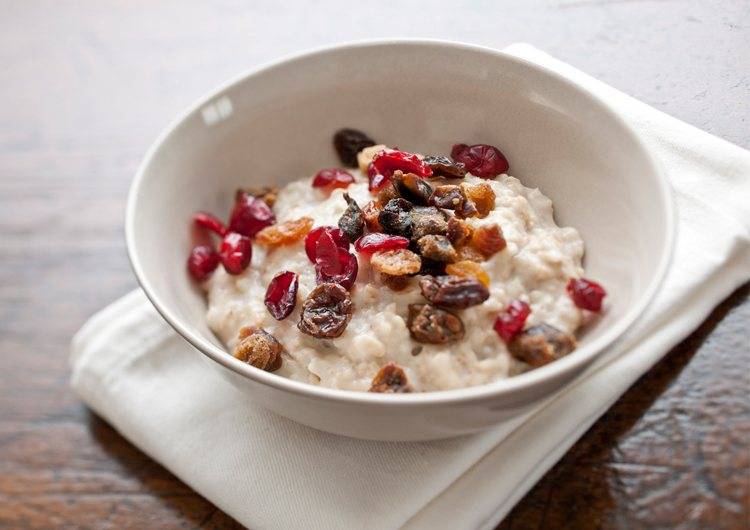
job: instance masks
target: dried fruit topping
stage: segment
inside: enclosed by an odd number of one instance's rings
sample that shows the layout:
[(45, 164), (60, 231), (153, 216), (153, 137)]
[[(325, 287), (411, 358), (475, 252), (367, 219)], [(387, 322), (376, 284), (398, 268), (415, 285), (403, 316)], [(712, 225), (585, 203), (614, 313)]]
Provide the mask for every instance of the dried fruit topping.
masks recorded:
[(378, 220), (380, 212), (380, 208), (376, 205), (375, 201), (370, 201), (362, 208), (362, 212), (367, 230), (371, 232), (381, 232), (382, 228)]
[(372, 268), (379, 272), (395, 276), (401, 276), (415, 274), (419, 272), (421, 267), (421, 261), (419, 256), (413, 252), (407, 249), (399, 249), (395, 250), (388, 250), (375, 252), (372, 256), (371, 261)]
[(220, 261), (219, 254), (212, 248), (206, 245), (199, 245), (192, 249), (187, 261), (187, 266), (190, 273), (197, 281), (202, 281), (209, 277), (217, 267)]
[(452, 244), (457, 248), (465, 246), (470, 242), (473, 232), (471, 225), (464, 221), (454, 217), (452, 217), (448, 220), (447, 227), (447, 235)]
[(252, 254), (252, 244), (250, 238), (235, 232), (229, 232), (223, 239), (220, 246), (219, 253), (222, 263), (225, 269), (229, 274), (236, 275), (241, 274), (251, 262)]
[(302, 332), (317, 338), (334, 338), (340, 336), (343, 332), (351, 318), (353, 309), (351, 299), (347, 290), (337, 283), (323, 283), (313, 289), (303, 304), (298, 327)]
[(316, 247), (318, 239), (323, 233), (327, 233), (333, 240), (337, 247), (348, 250), (350, 242), (345, 234), (339, 228), (331, 226), (322, 226), (312, 229), (305, 238), (305, 249), (307, 257), (312, 263), (316, 263)]
[(466, 175), (466, 170), (463, 163), (459, 162), (455, 162), (444, 156), (426, 156), (422, 161), (432, 169), (434, 175), (449, 178), (462, 178)]
[(400, 170), (394, 172), (392, 178), (393, 185), (400, 196), (417, 205), (427, 205), (433, 192), (432, 187), (422, 178), (412, 173), (404, 173)]
[(408, 306), (409, 312), (407, 325), (413, 339), (420, 343), (441, 344), (462, 339), (464, 335), (464, 325), (460, 318), (455, 314), (449, 311), (435, 307), (429, 304), (412, 304)]
[(482, 225), (474, 229), (471, 241), (471, 245), (478, 250), (481, 254), (487, 258), (502, 250), (506, 247), (506, 242), (503, 236), (502, 230), (498, 224)]
[(238, 359), (251, 365), (257, 368), (271, 372), (277, 370), (281, 365), (281, 358), (282, 346), (274, 336), (261, 329), (250, 332), (248, 328), (243, 328), (240, 332), (240, 340), (237, 344), (234, 350), (234, 356)]
[(368, 179), (369, 183), (368, 188), (371, 192), (380, 190), (390, 184), (390, 177), (382, 174), (375, 168), (373, 164), (370, 164), (367, 168), (366, 172)]
[(338, 188), (345, 188), (354, 182), (354, 177), (348, 172), (344, 170), (336, 168), (330, 168), (319, 171), (314, 177), (312, 181), (312, 187), (319, 188), (333, 189)]
[(242, 193), (248, 194), (265, 202), (269, 207), (273, 207), (276, 201), (280, 189), (276, 187), (252, 187), (250, 188), (245, 188), (237, 190), (235, 197), (237, 201)]
[(230, 217), (229, 230), (233, 231), (248, 237), (252, 237), (258, 232), (276, 221), (275, 216), (267, 203), (241, 190), (237, 195), (235, 205)]
[(458, 249), (459, 261), (470, 261), (474, 262), (479, 263), (486, 261), (485, 256), (472, 246), (463, 246)]
[(389, 234), (400, 235), (409, 238), (412, 233), (412, 218), (410, 213), (413, 208), (413, 204), (402, 198), (396, 198), (390, 200), (380, 212), (378, 220), (384, 232)]
[(418, 274), (423, 275), (438, 276), (446, 274), (446, 263), (438, 261), (432, 260), (422, 257), (422, 265)]
[(509, 167), (508, 161), (502, 153), (495, 147), (490, 145), (480, 144), (469, 146), (465, 144), (455, 144), (451, 151), (451, 157), (457, 162), (463, 163), (466, 170), (477, 177), (484, 178), (492, 178), (507, 171)]
[(392, 361), (381, 368), (373, 378), (369, 392), (384, 393), (407, 393), (412, 392), (412, 388), (408, 382), (407, 377), (403, 369)]
[(317, 283), (337, 283), (348, 289), (352, 287), (356, 279), (358, 272), (358, 262), (356, 256), (350, 253), (348, 250), (340, 248), (329, 233), (324, 231), (317, 240), (315, 251), (316, 260), (315, 265), (316, 277)]
[(198, 226), (205, 228), (223, 237), (227, 232), (226, 226), (216, 217), (209, 213), (203, 212), (198, 212), (193, 215), (194, 223)]
[(406, 249), (409, 245), (409, 240), (404, 237), (375, 232), (366, 234), (357, 240), (354, 244), (355, 249), (360, 253), (367, 254), (371, 254), (377, 251), (385, 250)]
[(486, 271), (476, 262), (467, 260), (463, 260), (455, 263), (447, 264), (445, 272), (448, 274), (461, 277), (466, 277), (475, 278), (487, 287), (489, 287), (490, 279)]
[(357, 167), (357, 154), (365, 148), (375, 145), (375, 142), (364, 133), (358, 130), (349, 128), (345, 128), (337, 131), (334, 135), (333, 139), (334, 147), (343, 164), (348, 167)]
[(295, 307), (298, 287), (298, 275), (290, 271), (283, 271), (276, 274), (268, 285), (265, 296), (264, 302), (271, 315), (277, 320), (282, 320), (289, 316)]
[(453, 210), (461, 210), (466, 199), (466, 198), (458, 185), (442, 185), (435, 188), (432, 198), (432, 202), (436, 207)]
[(365, 221), (363, 213), (354, 199), (353, 200), (346, 192), (343, 196), (346, 201), (348, 206), (344, 213), (340, 218), (338, 222), (338, 226), (350, 241), (354, 241), (361, 237), (364, 231)]
[(364, 148), (357, 156), (357, 161), (360, 171), (364, 174), (366, 173), (376, 155), (383, 151), (388, 149), (387, 145), (379, 144)]
[(448, 226), (447, 215), (433, 205), (429, 207), (414, 207), (410, 214), (412, 231), (411, 232), (411, 240), (417, 241), (426, 235), (446, 235)]
[(475, 278), (461, 277), (448, 275), (434, 277), (428, 276), (420, 280), (419, 284), (423, 296), (434, 305), (458, 309), (463, 309), (483, 303), (489, 298), (489, 292), (486, 286)]
[(400, 193), (396, 190), (395, 186), (390, 183), (381, 189), (380, 190), (377, 195), (376, 200), (377, 205), (382, 208), (384, 206), (392, 199), (400, 197)]
[(509, 345), (509, 351), (515, 358), (532, 366), (537, 367), (550, 363), (570, 353), (576, 348), (577, 344), (574, 336), (547, 324), (542, 324), (530, 328), (519, 334)]
[(522, 332), (526, 321), (531, 312), (530, 308), (527, 303), (519, 300), (514, 300), (508, 306), (504, 312), (498, 315), (494, 323), (494, 328), (503, 341), (507, 343), (513, 340), (516, 336)]
[(440, 235), (426, 235), (419, 239), (417, 243), (420, 255), (424, 258), (438, 262), (449, 263), (455, 262), (458, 258), (458, 254), (446, 236)]
[(606, 296), (606, 291), (600, 284), (583, 278), (577, 279), (571, 278), (567, 285), (567, 290), (575, 305), (579, 308), (595, 312), (601, 311), (603, 298)]
[(256, 241), (261, 244), (271, 246), (286, 245), (291, 244), (300, 240), (310, 232), (314, 221), (311, 217), (303, 217), (299, 219), (287, 221), (266, 227), (256, 234)]
[(376, 155), (372, 161), (372, 165), (377, 173), (390, 177), (396, 170), (400, 170), (405, 173), (413, 173), (422, 178), (431, 177), (432, 171), (429, 166), (422, 161), (417, 155), (399, 150), (387, 150)]
[[(491, 186), (487, 183), (481, 182), (476, 184), (472, 184), (467, 182), (462, 182), (460, 187), (465, 197), (472, 202), (477, 212), (479, 217), (485, 217), (494, 209), (496, 196)], [(464, 215), (464, 217), (469, 217), (469, 215)]]
[(395, 276), (387, 274), (381, 273), (380, 278), (383, 284), (393, 291), (400, 291), (406, 288), (410, 284), (411, 277), (407, 276)]

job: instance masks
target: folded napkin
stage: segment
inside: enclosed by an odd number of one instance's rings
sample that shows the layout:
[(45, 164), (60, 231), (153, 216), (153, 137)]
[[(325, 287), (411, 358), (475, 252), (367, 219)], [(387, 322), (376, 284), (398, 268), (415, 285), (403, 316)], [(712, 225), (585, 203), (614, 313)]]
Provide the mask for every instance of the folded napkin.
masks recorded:
[(504, 50), (562, 74), (609, 103), (635, 127), (666, 168), (676, 198), (679, 232), (673, 261), (664, 286), (642, 320), (613, 348), (576, 380), (526, 416), (476, 435), (435, 442), (413, 443), (370, 442), (334, 436), (305, 427), (261, 409), (220, 377), (202, 356), (173, 332), (139, 291), (131, 293), (93, 317), (74, 338), (72, 348), (72, 386), (83, 401), (115, 427), (120, 433), (235, 519), (253, 529), (286, 529), (493, 528), (534, 484), (621, 394), (708, 315), (714, 306), (750, 277), (750, 153), (653, 109), (527, 45), (517, 44)]

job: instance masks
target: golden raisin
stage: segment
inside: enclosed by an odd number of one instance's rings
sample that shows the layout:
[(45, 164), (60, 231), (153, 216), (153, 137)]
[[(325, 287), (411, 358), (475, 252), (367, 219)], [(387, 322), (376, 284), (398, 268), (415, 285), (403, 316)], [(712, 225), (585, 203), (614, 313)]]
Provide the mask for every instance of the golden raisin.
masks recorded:
[(381, 368), (373, 378), (369, 392), (384, 393), (408, 393), (413, 391), (408, 382), (407, 376), (402, 368), (393, 362), (390, 362)]
[(502, 250), (506, 247), (506, 242), (503, 236), (502, 230), (498, 224), (489, 224), (477, 227), (474, 231), (471, 241), (471, 245), (487, 258)]
[(261, 244), (272, 246), (284, 245), (293, 243), (305, 237), (307, 233), (311, 230), (314, 222), (312, 218), (306, 216), (299, 219), (284, 222), (266, 227), (256, 234), (256, 241)]
[(447, 235), (452, 244), (457, 248), (463, 247), (470, 242), (473, 233), (473, 229), (469, 223), (455, 217), (451, 217), (448, 221), (447, 228)]
[(421, 269), (421, 260), (419, 256), (410, 250), (404, 249), (398, 249), (396, 250), (378, 251), (373, 254), (371, 260), (372, 267), (379, 272), (395, 276), (401, 276), (415, 274)]
[(460, 184), (460, 187), (466, 197), (474, 203), (479, 217), (485, 217), (494, 209), (496, 196), (490, 185), (486, 183), (480, 183), (472, 184), (465, 182)]
[(485, 256), (475, 248), (468, 245), (458, 248), (459, 261), (470, 261), (480, 263), (486, 260)]
[(451, 275), (469, 278), (474, 278), (489, 288), (490, 280), (489, 276), (482, 266), (474, 261), (466, 260), (446, 265), (446, 273)]

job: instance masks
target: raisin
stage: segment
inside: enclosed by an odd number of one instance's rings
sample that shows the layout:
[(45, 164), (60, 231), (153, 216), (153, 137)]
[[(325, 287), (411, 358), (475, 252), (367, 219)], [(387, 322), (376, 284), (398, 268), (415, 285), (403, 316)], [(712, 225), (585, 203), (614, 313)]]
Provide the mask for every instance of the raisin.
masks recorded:
[(298, 275), (290, 271), (283, 271), (276, 274), (268, 285), (264, 300), (264, 302), (271, 315), (277, 320), (282, 320), (289, 316), (295, 307), (298, 287)]
[(362, 208), (362, 212), (367, 230), (371, 232), (381, 232), (382, 228), (380, 225), (379, 220), (380, 208), (377, 206), (375, 201), (370, 201)]
[(407, 377), (403, 369), (395, 363), (391, 362), (382, 367), (373, 378), (369, 392), (382, 393), (408, 393), (414, 391), (408, 382)]
[(234, 356), (242, 361), (262, 370), (271, 371), (278, 369), (281, 365), (281, 358), (282, 346), (274, 336), (261, 329), (250, 332), (248, 328), (243, 328), (240, 332), (240, 340), (237, 344), (234, 350)]
[(383, 284), (393, 291), (401, 291), (406, 288), (409, 284), (412, 279), (408, 276), (396, 276), (388, 274), (380, 273), (380, 278)]
[(357, 154), (365, 148), (375, 145), (374, 141), (364, 133), (358, 130), (349, 128), (344, 128), (337, 131), (334, 135), (333, 139), (334, 147), (342, 163), (348, 167), (357, 167)]
[(459, 261), (470, 261), (480, 263), (486, 260), (485, 256), (472, 246), (465, 246), (458, 248)]
[(338, 221), (338, 226), (350, 241), (354, 241), (361, 237), (364, 232), (365, 222), (363, 214), (355, 200), (350, 197), (346, 192), (343, 196), (346, 201), (348, 206), (344, 213)]
[(473, 229), (470, 224), (452, 216), (448, 221), (447, 228), (447, 235), (452, 244), (457, 248), (463, 247), (470, 242), (473, 233)]
[(503, 236), (502, 230), (498, 224), (480, 225), (475, 229), (471, 241), (471, 245), (478, 250), (481, 254), (487, 258), (502, 250), (506, 247), (506, 242)]
[(420, 275), (440, 276), (446, 274), (446, 263), (429, 259), (423, 257), (421, 261), (422, 261), (422, 265), (419, 272)]
[(486, 271), (476, 262), (468, 260), (463, 260), (455, 263), (452, 263), (446, 266), (446, 273), (454, 276), (475, 278), (489, 288), (490, 279)]
[(455, 144), (451, 151), (451, 156), (455, 161), (463, 163), (467, 171), (476, 176), (482, 178), (493, 178), (498, 175), (507, 171), (509, 167), (508, 161), (505, 157), (496, 147), (484, 144), (480, 144), (469, 146), (465, 144)]
[(246, 194), (261, 200), (271, 207), (275, 204), (279, 191), (279, 187), (252, 187), (248, 188), (238, 189), (235, 195), (236, 201), (242, 194)]
[(376, 197), (376, 202), (378, 206), (382, 208), (384, 206), (392, 199), (400, 197), (399, 193), (396, 189), (394, 185), (390, 184), (381, 189), (378, 193)]
[(429, 304), (410, 304), (407, 324), (412, 338), (418, 342), (432, 344), (441, 344), (462, 339), (464, 335), (464, 325), (460, 318), (455, 314), (449, 311), (435, 307)]
[(303, 217), (299, 219), (287, 221), (264, 228), (256, 234), (256, 241), (261, 244), (271, 246), (287, 245), (299, 241), (309, 233), (313, 225), (313, 219), (310, 217)]
[(316, 338), (335, 338), (341, 335), (344, 331), (351, 318), (353, 309), (351, 298), (347, 290), (339, 284), (333, 283), (321, 283), (310, 293), (303, 305), (298, 326), (301, 331)]
[(462, 209), (466, 199), (460, 187), (456, 185), (442, 185), (435, 188), (432, 198), (432, 202), (435, 207), (453, 210), (458, 210)]
[(489, 298), (489, 292), (486, 286), (474, 278), (445, 275), (436, 277), (429, 276), (422, 279), (419, 283), (421, 291), (427, 300), (436, 306), (463, 309), (483, 303)]
[(379, 272), (395, 276), (401, 276), (414, 274), (418, 273), (421, 267), (421, 261), (419, 256), (410, 250), (404, 249), (377, 251), (372, 255), (371, 262), (372, 267)]
[(527, 329), (518, 335), (509, 343), (509, 350), (513, 357), (534, 367), (542, 366), (558, 359), (570, 353), (576, 348), (577, 344), (574, 336), (547, 324), (541, 324)]
[(445, 263), (451, 263), (456, 261), (458, 257), (457, 252), (446, 236), (440, 235), (426, 235), (419, 239), (417, 243), (420, 253), (423, 258)]
[(411, 237), (412, 241), (417, 241), (422, 237), (429, 235), (446, 235), (448, 228), (447, 216), (440, 210), (432, 205), (428, 207), (414, 207), (410, 213), (412, 230)]
[(443, 156), (426, 156), (422, 161), (432, 169), (434, 175), (449, 178), (462, 178), (466, 175), (466, 170), (463, 163), (453, 161), (447, 157)]
[(412, 233), (412, 218), (410, 213), (414, 206), (410, 202), (402, 198), (396, 198), (388, 201), (388, 202), (381, 211), (379, 215), (378, 220), (384, 232), (395, 235), (399, 235), (410, 238)]
[[(471, 184), (467, 182), (462, 182), (460, 187), (464, 195), (474, 206), (479, 217), (485, 217), (494, 209), (496, 196), (490, 185), (486, 183), (482, 182), (475, 184)], [(464, 217), (472, 216), (464, 214)]]
[(402, 197), (417, 205), (427, 205), (433, 192), (432, 187), (423, 179), (412, 173), (404, 173), (400, 171), (395, 171), (392, 177), (393, 186), (399, 194)]

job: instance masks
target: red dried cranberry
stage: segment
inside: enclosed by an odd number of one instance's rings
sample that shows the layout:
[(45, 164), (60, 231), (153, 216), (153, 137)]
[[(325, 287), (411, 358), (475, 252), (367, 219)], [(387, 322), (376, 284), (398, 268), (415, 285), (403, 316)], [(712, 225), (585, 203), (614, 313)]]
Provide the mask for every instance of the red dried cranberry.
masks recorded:
[(252, 244), (250, 238), (235, 232), (229, 232), (222, 241), (219, 251), (222, 263), (226, 271), (230, 274), (236, 275), (242, 273), (251, 262), (252, 254)]
[(290, 271), (282, 271), (274, 276), (267, 288), (264, 301), (267, 308), (273, 317), (277, 320), (282, 320), (289, 316), (295, 307), (298, 287), (298, 275)]
[(188, 269), (191, 275), (198, 281), (204, 281), (216, 269), (220, 261), (219, 254), (212, 248), (206, 245), (199, 245), (192, 249), (187, 262)]
[(193, 219), (196, 225), (207, 229), (223, 237), (227, 232), (226, 226), (215, 216), (209, 213), (200, 211), (194, 214)]
[(323, 233), (328, 233), (332, 238), (337, 246), (347, 251), (349, 247), (349, 240), (342, 230), (337, 227), (331, 226), (321, 226), (310, 231), (305, 238), (305, 249), (307, 257), (312, 263), (316, 263), (316, 245), (318, 240)]
[(526, 320), (531, 312), (530, 307), (524, 302), (519, 300), (515, 300), (510, 303), (505, 312), (497, 316), (493, 327), (504, 342), (508, 343), (519, 334), (523, 331)]
[(336, 243), (329, 233), (324, 231), (317, 240), (315, 253), (316, 257), (315, 267), (316, 273), (316, 279), (318, 283), (337, 283), (347, 289), (351, 288), (355, 281), (358, 271), (358, 264), (356, 256), (337, 246)]
[(598, 312), (602, 309), (602, 301), (606, 294), (605, 289), (598, 283), (582, 278), (579, 279), (571, 278), (567, 286), (567, 290), (574, 303), (579, 308), (591, 311)]
[(368, 165), (367, 175), (369, 180), (369, 184), (368, 189), (371, 191), (377, 191), (387, 186), (390, 182), (390, 176), (383, 175), (377, 172), (373, 164)]
[(377, 190), (383, 187), (389, 180), (394, 171), (400, 170), (404, 173), (412, 173), (420, 177), (425, 178), (432, 175), (432, 169), (415, 154), (397, 150), (391, 150), (382, 152), (375, 156), (370, 167), (368, 167), (368, 176), (370, 180), (370, 190)]
[(276, 219), (274, 214), (266, 202), (258, 198), (252, 196), (244, 192), (238, 193), (235, 205), (230, 217), (229, 230), (233, 231), (248, 237), (252, 237), (263, 228), (275, 223)]
[(380, 233), (370, 233), (361, 237), (355, 242), (354, 247), (358, 252), (370, 255), (377, 251), (384, 250), (406, 249), (409, 245), (409, 239), (399, 236)]
[(329, 169), (323, 169), (316, 174), (312, 182), (312, 187), (319, 188), (326, 188), (330, 189), (339, 188), (345, 188), (354, 182), (354, 178), (351, 174), (344, 170), (336, 168), (331, 168)]
[(509, 163), (503, 154), (495, 147), (490, 145), (480, 144), (469, 146), (465, 144), (455, 144), (451, 151), (451, 157), (457, 162), (463, 163), (467, 171), (476, 176), (482, 178), (492, 178), (507, 171), (509, 167)]

